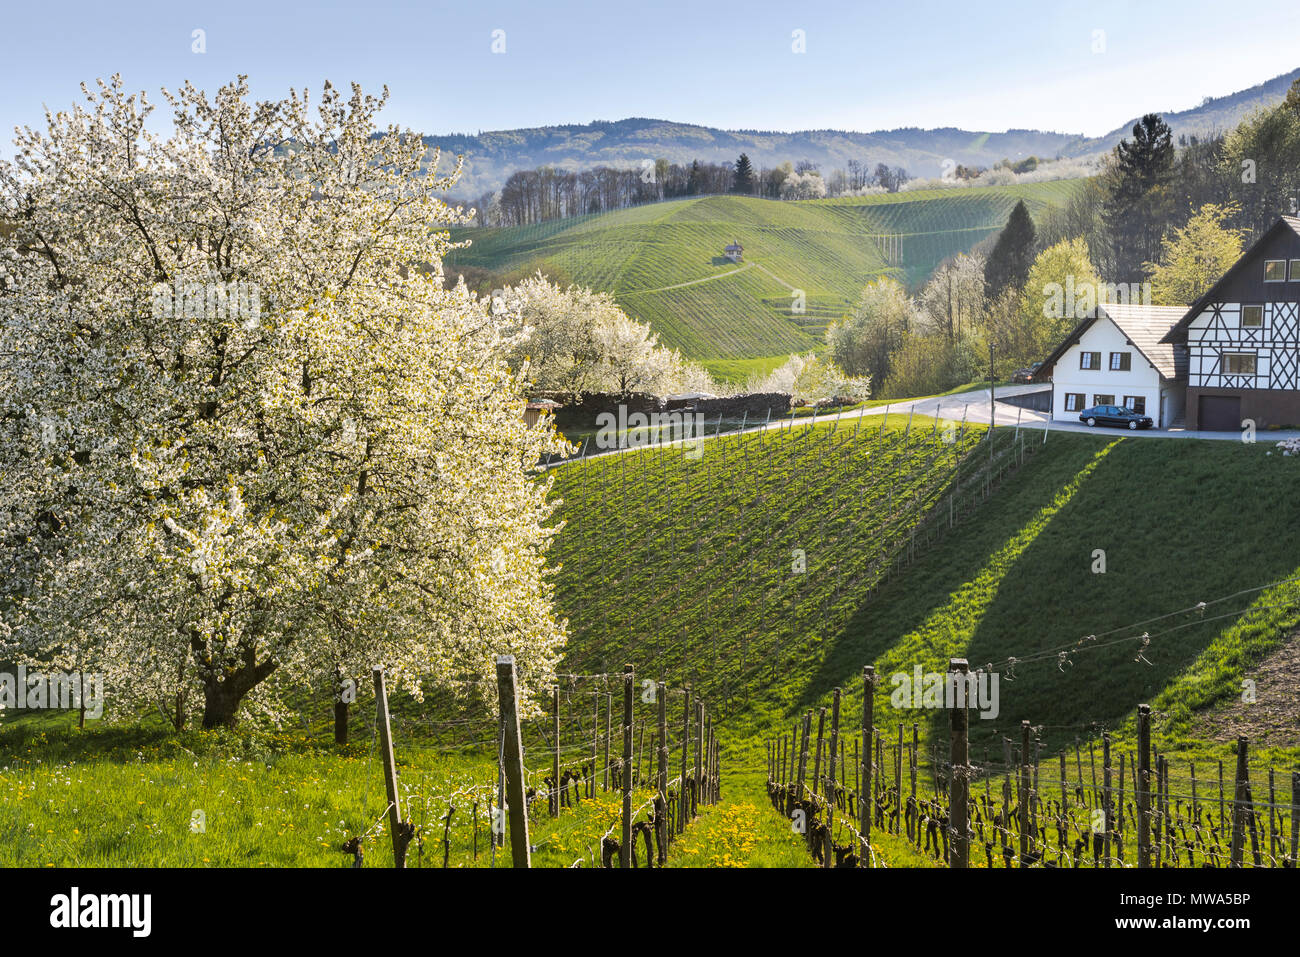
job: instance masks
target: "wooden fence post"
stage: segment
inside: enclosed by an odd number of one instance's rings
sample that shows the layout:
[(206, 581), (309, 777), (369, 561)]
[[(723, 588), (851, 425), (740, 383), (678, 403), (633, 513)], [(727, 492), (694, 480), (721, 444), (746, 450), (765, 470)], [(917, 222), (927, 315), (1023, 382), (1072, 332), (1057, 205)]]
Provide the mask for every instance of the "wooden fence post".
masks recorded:
[(950, 711), (950, 746), (949, 819), (952, 832), (949, 842), (949, 864), (951, 868), (963, 869), (969, 866), (969, 719), (967, 698), (969, 665), (966, 659), (952, 658), (949, 667), (950, 681), (953, 688), (953, 705)]
[(1242, 863), (1246, 817), (1246, 808), (1248, 776), (1248, 740), (1244, 735), (1237, 738), (1237, 762), (1233, 809), (1233, 823), (1230, 854), (1230, 866), (1236, 868), (1242, 867)]
[(612, 785), (617, 783), (610, 780), (610, 767), (609, 756), (612, 732), (612, 693), (606, 693), (606, 721), (603, 754), (604, 762), (602, 788), (607, 793)]
[[(503, 760), (506, 783), (506, 807), (501, 813), (508, 813), (513, 866), (517, 868), (531, 867), (522, 749), (517, 704), (515, 660), (511, 654), (497, 657), (497, 674), (500, 716), (504, 732)], [(493, 831), (502, 830), (494, 824)]]
[(860, 842), (859, 865), (863, 867), (872, 867), (870, 841), (873, 804), (873, 738), (875, 671), (874, 666), (864, 666), (863, 673), (864, 696), (861, 734), (862, 738), (862, 784), (858, 796)]
[(404, 825), (401, 811), (396, 768), (391, 735), (391, 730), (383, 669), (376, 666), (373, 670), (373, 677), (386, 790), (389, 803), (388, 810), (389, 825), (394, 855), (394, 867), (404, 869), (406, 849), (410, 839), (409, 828)]
[(1150, 705), (1140, 704), (1138, 708), (1138, 762), (1136, 784), (1138, 805), (1137, 809), (1138, 821), (1138, 868), (1149, 868), (1151, 863), (1150, 776)]

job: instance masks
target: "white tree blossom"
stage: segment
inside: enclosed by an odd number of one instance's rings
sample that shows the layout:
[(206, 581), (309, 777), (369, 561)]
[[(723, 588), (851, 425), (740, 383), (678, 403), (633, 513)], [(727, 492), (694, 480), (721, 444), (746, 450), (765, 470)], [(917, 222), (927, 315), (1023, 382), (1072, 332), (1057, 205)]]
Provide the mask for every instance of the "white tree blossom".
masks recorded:
[(417, 135), (374, 123), (387, 98), (326, 88), (314, 111), (306, 93), (250, 104), (243, 76), (210, 97), (190, 85), (166, 96), (174, 126), (165, 138), (145, 128), (153, 105), (114, 79), (85, 90), (86, 104), (48, 115), (45, 130), (19, 130), (15, 161), (0, 164), (0, 264), (0, 652), (16, 660), (101, 669), (111, 709), (151, 703), (180, 722), (201, 710), (205, 727), (232, 723), (251, 706), (274, 708), (281, 687), (318, 674), (382, 663), (393, 683), (419, 693), (422, 681), (494, 694), (495, 654), (515, 654), (526, 700), (551, 679), (567, 630), (552, 611), (543, 555), (552, 534), (546, 484), (531, 473), (540, 455), (563, 446), (549, 427), (524, 425), (521, 380), (504, 359), (515, 346), (486, 306), (461, 287), (443, 290), (441, 261), (450, 241), (438, 228), (461, 218), (437, 199), (456, 179), (420, 171), (425, 148)]
[(578, 286), (562, 288), (538, 272), (515, 286), (497, 291), (493, 307), (501, 314), (518, 317), (517, 339), (511, 363), (526, 374), (530, 386), (540, 391), (575, 395), (582, 392), (643, 393), (662, 395), (713, 385), (705, 370), (682, 359), (678, 352), (662, 346), (649, 326), (629, 318), (610, 295)]

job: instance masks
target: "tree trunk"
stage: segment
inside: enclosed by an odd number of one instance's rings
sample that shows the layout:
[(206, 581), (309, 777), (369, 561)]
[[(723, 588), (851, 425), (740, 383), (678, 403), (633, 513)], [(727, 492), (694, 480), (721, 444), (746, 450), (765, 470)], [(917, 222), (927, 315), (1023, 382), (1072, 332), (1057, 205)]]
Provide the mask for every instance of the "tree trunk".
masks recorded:
[(238, 707), (244, 692), (237, 691), (228, 680), (224, 683), (205, 686), (205, 708), (202, 723), (203, 730), (210, 730), (221, 727), (234, 727), (237, 722)]
[(232, 727), (236, 726), (239, 705), (248, 692), (272, 673), (277, 666), (273, 659), (255, 665), (249, 653), (244, 667), (230, 674), (225, 681), (218, 682), (215, 676), (207, 677), (204, 688), (205, 708), (202, 723), (203, 729), (209, 730), (221, 727)]

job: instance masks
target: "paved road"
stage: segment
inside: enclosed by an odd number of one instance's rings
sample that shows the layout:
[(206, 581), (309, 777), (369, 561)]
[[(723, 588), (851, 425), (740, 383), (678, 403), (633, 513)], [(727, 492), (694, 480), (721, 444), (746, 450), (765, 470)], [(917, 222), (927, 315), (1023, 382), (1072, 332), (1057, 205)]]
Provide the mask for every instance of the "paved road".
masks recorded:
[[(1224, 432), (1193, 431), (1184, 428), (1154, 429), (1132, 431), (1105, 427), (1091, 428), (1080, 422), (1049, 421), (1049, 413), (1038, 412), (1001, 402), (995, 402), (995, 421), (998, 426), (1019, 425), (1023, 428), (1043, 428), (1045, 424), (1050, 431), (1079, 432), (1102, 434), (1112, 433), (1145, 438), (1172, 438), (1241, 441), (1242, 435), (1240, 431)], [(911, 414), (915, 420), (936, 417), (960, 420), (964, 415), (968, 422), (986, 424), (990, 421), (990, 400), (988, 388), (953, 396), (908, 400), (890, 405), (888, 413), (892, 417), (897, 414)], [(1300, 438), (1300, 430), (1265, 431), (1257, 433), (1257, 442), (1271, 443), (1290, 438)], [(1018, 385), (1001, 387), (996, 390), (996, 397), (1016, 395), (1039, 390), (1041, 386)], [(873, 407), (866, 410), (865, 416), (885, 415), (886, 407)], [(842, 413), (841, 418), (855, 418), (860, 412)]]

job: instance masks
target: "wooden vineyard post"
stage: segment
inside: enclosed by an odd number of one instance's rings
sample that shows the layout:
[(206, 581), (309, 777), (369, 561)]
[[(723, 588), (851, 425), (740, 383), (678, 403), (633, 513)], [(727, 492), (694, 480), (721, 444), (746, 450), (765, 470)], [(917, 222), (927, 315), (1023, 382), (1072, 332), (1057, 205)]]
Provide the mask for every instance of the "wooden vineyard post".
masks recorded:
[(1104, 817), (1103, 822), (1103, 845), (1104, 867), (1109, 868), (1111, 864), (1112, 799), (1112, 770), (1109, 732), (1103, 732), (1103, 783), (1102, 804)]
[(1151, 867), (1150, 770), (1150, 706), (1142, 703), (1138, 708), (1138, 764), (1135, 785), (1137, 794), (1138, 858), (1138, 868), (1147, 868)]
[(705, 783), (703, 798), (705, 804), (712, 804), (712, 753), (713, 739), (712, 716), (706, 714), (706, 719), (704, 731), (705, 757), (705, 770), (702, 778)]
[(1248, 775), (1248, 765), (1247, 760), (1248, 740), (1244, 735), (1237, 738), (1237, 764), (1235, 782), (1233, 809), (1233, 822), (1230, 853), (1230, 866), (1236, 868), (1242, 867), (1244, 835), (1246, 824), (1246, 810)]
[(827, 807), (823, 851), (823, 870), (832, 867), (833, 847), (832, 827), (835, 807), (837, 759), (839, 740), (839, 725), (841, 689), (837, 687), (833, 690), (831, 732), (829, 744), (828, 765), (825, 793)]
[(384, 769), (386, 791), (389, 803), (388, 816), (394, 856), (394, 864), (397, 869), (405, 868), (405, 854), (410, 837), (401, 815), (400, 800), (383, 669), (377, 666), (373, 671), (373, 679), (376, 698), (377, 716)]
[(655, 823), (657, 832), (658, 862), (662, 867), (666, 862), (666, 853), (671, 831), (667, 817), (668, 809), (668, 775), (669, 753), (667, 738), (666, 687), (661, 680), (657, 689), (657, 728), (659, 744), (657, 758), (657, 791), (655, 813)]
[(632, 836), (632, 785), (633, 767), (634, 669), (630, 663), (624, 666), (623, 691), (623, 751), (622, 824), (620, 854), (620, 868), (631, 868)]
[(875, 670), (873, 666), (865, 666), (863, 672), (864, 695), (861, 733), (862, 741), (862, 784), (858, 796), (859, 826), (860, 838), (859, 867), (872, 867), (870, 842), (872, 819), (873, 791), (873, 744)]
[(1117, 810), (1117, 824), (1113, 842), (1115, 856), (1119, 863), (1123, 864), (1124, 856), (1125, 808), (1124, 802), (1126, 755), (1121, 752), (1120, 757), (1117, 801), (1115, 803)]
[(1268, 801), (1269, 819), (1269, 853), (1271, 861), (1275, 861), (1277, 856), (1277, 840), (1276, 825), (1277, 817), (1276, 808), (1275, 777), (1274, 768), (1270, 766), (1268, 775), (1269, 793)]
[[(497, 674), (500, 716), (504, 734), (503, 760), (506, 783), (506, 800), (505, 811), (508, 815), (513, 867), (526, 869), (531, 866), (522, 750), (516, 693), (515, 659), (511, 654), (497, 657)], [(501, 829), (494, 823), (494, 833)]]
[(604, 760), (602, 789), (607, 792), (610, 790), (611, 784), (609, 766), (609, 755), (612, 731), (612, 693), (606, 693), (606, 718), (603, 754)]
[(966, 659), (954, 658), (950, 660), (949, 672), (954, 691), (950, 713), (950, 762), (949, 799), (951, 836), (949, 842), (949, 867), (957, 869), (968, 868), (969, 852), (969, 721), (967, 694), (969, 687), (967, 680), (969, 666)]
[(805, 778), (806, 774), (808, 757), (808, 741), (810, 733), (812, 711), (807, 710), (803, 719), (801, 731), (796, 778), (796, 802), (802, 802), (804, 795)]
[(1059, 755), (1059, 764), (1061, 799), (1061, 810), (1058, 837), (1058, 853), (1063, 855), (1068, 849), (1069, 805), (1069, 794), (1067, 780), (1067, 768), (1065, 752), (1061, 751)]
[(712, 762), (711, 763), (710, 786), (710, 804), (717, 804), (720, 800), (720, 747), (715, 729), (710, 732)]
[(640, 786), (643, 780), (642, 773), (642, 762), (644, 751), (645, 722), (643, 720), (636, 735), (635, 763), (634, 765), (635, 771), (633, 780), (636, 786)]
[(816, 746), (812, 779), (813, 787), (821, 798), (825, 795), (820, 793), (825, 790), (821, 775), (821, 762), (824, 739), (826, 708), (820, 708), (819, 713)]
[(698, 807), (701, 796), (703, 764), (703, 744), (705, 720), (705, 710), (703, 701), (697, 698), (696, 705), (696, 717), (697, 733), (695, 741), (695, 752), (694, 775), (692, 794), (692, 817), (698, 816)]
[(593, 694), (594, 706), (590, 772), (588, 776), (588, 798), (595, 798), (595, 773), (598, 763), (599, 725), (600, 703), (601, 693), (598, 691)]
[(558, 817), (560, 808), (560, 689), (557, 681), (553, 691), (553, 749), (552, 778), (549, 793), (549, 808), (551, 817)]
[(895, 780), (897, 791), (897, 814), (893, 831), (896, 835), (901, 833), (900, 829), (903, 825), (902, 776), (903, 730), (903, 723), (899, 721), (898, 730), (898, 746), (895, 758)]
[(912, 726), (912, 741), (909, 753), (910, 796), (909, 807), (912, 813), (915, 830), (915, 837), (918, 848), (922, 846), (923, 837), (917, 795), (917, 782), (919, 766), (919, 724), (914, 722)]
[(1224, 793), (1224, 777), (1223, 764), (1222, 759), (1218, 760), (1219, 808), (1219, 830), (1221, 835), (1226, 830), (1226, 819)]
[(689, 807), (687, 781), (689, 744), (690, 740), (691, 691), (690, 685), (685, 685), (684, 691), (683, 732), (681, 749), (678, 809), (678, 833), (684, 832), (687, 822), (687, 812)]
[(1291, 826), (1290, 830), (1291, 838), (1289, 859), (1291, 868), (1295, 870), (1300, 862), (1300, 771), (1293, 771), (1291, 779)]
[(1030, 736), (1031, 728), (1029, 720), (1023, 720), (1021, 725), (1022, 737), (1022, 748), (1020, 758), (1020, 797), (1019, 816), (1020, 838), (1020, 867), (1028, 867), (1031, 847), (1030, 817), (1029, 813), (1031, 801), (1030, 766)]

